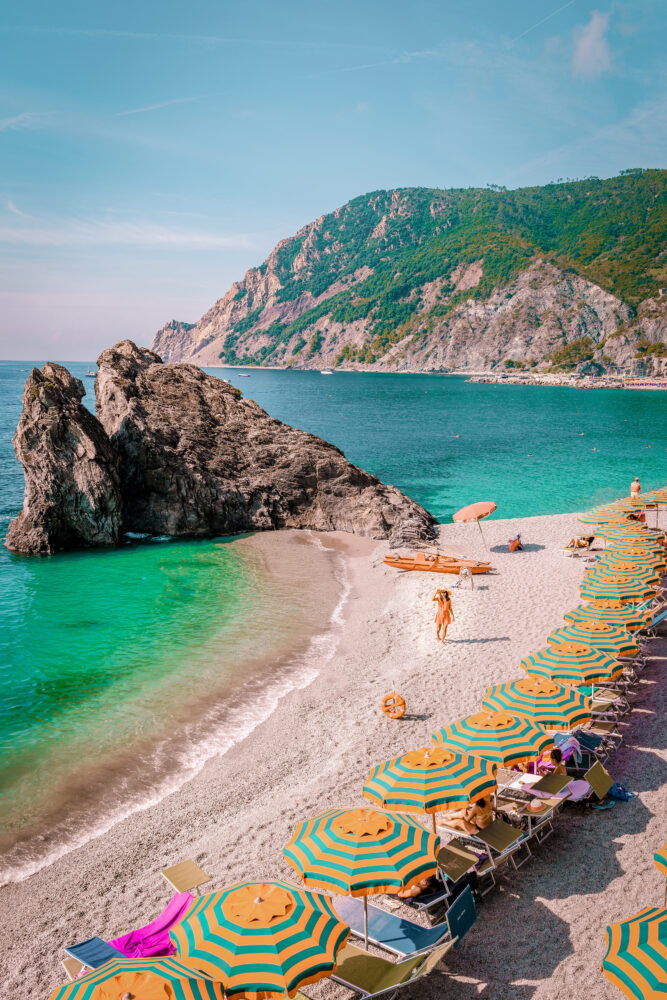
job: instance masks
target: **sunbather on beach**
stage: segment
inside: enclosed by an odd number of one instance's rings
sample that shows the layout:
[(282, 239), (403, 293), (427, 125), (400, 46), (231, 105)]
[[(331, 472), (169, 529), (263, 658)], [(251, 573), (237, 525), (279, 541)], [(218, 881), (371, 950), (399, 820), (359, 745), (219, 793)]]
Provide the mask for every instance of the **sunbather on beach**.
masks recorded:
[(449, 812), (446, 819), (447, 825), (464, 831), (469, 834), (475, 834), (489, 825), (493, 819), (493, 807), (490, 799), (481, 798), (466, 809)]
[(399, 890), (396, 894), (399, 898), (407, 899), (416, 897), (430, 887), (431, 881), (431, 877), (422, 879), (410, 887)]
[(438, 604), (435, 619), (437, 640), (444, 642), (446, 638), (447, 629), (449, 624), (455, 621), (451, 601), (451, 593), (445, 589), (438, 589), (431, 600)]
[(565, 775), (567, 772), (564, 764), (562, 751), (558, 748), (554, 748), (544, 759), (539, 761), (538, 768), (539, 774), (543, 775), (548, 774)]

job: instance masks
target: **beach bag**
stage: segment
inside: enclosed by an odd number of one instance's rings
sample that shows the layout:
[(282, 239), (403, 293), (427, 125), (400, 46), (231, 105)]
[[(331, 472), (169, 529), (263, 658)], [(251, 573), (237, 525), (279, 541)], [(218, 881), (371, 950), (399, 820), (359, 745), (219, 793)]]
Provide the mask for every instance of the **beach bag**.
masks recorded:
[(626, 789), (618, 783), (614, 783), (607, 793), (608, 797), (614, 799), (621, 801), (628, 801), (636, 796), (637, 794)]

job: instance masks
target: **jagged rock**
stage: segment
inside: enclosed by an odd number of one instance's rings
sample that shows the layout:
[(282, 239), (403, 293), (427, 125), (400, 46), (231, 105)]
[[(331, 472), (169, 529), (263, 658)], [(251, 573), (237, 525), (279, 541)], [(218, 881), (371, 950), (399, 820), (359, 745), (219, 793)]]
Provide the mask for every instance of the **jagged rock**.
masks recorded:
[(15, 452), (25, 471), (25, 493), (23, 510), (10, 524), (5, 544), (11, 550), (28, 553), (47, 554), (66, 549), (117, 544), (119, 538), (121, 518), (121, 498), (117, 460), (104, 429), (95, 417), (81, 402), (85, 392), (83, 384), (60, 365), (47, 362), (41, 370), (33, 369), (25, 384), (22, 413), (13, 441)]
[(124, 504), (123, 530), (177, 536), (212, 536), (259, 529), (300, 528), (347, 531), (375, 538), (388, 538), (393, 544), (434, 538), (435, 519), (415, 502), (347, 461), (341, 451), (329, 443), (273, 419), (252, 400), (242, 398), (239, 390), (189, 364), (164, 365), (158, 355), (125, 339), (99, 356), (96, 384), (97, 413), (119, 458)]

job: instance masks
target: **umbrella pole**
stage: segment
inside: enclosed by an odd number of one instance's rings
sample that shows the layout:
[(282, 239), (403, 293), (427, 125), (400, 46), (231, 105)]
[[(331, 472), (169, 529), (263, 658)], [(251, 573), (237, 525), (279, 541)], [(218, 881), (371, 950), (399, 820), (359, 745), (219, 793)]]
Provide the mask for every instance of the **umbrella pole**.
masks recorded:
[(483, 533), (481, 526), (481, 524), (479, 520), (477, 520), (478, 528), (479, 528), (483, 543), (485, 548), (487, 548), (486, 542)]
[(433, 833), (437, 833), (436, 824), (436, 816), (435, 812), (432, 813)]
[(364, 902), (364, 933), (365, 949), (368, 950), (368, 914), (367, 897), (365, 894), (363, 898)]

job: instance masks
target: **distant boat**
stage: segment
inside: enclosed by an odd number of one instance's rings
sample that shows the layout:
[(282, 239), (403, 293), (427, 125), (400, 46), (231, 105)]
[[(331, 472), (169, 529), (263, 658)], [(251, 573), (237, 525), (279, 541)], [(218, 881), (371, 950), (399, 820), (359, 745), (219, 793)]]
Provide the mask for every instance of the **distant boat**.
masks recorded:
[(250, 377), (249, 374), (239, 372), (235, 373), (240, 377)]
[(320, 371), (322, 375), (332, 375), (333, 373), (333, 371), (328, 369), (324, 369)]
[(90, 367), (85, 374), (86, 377), (96, 377), (96, 372), (91, 370)]

